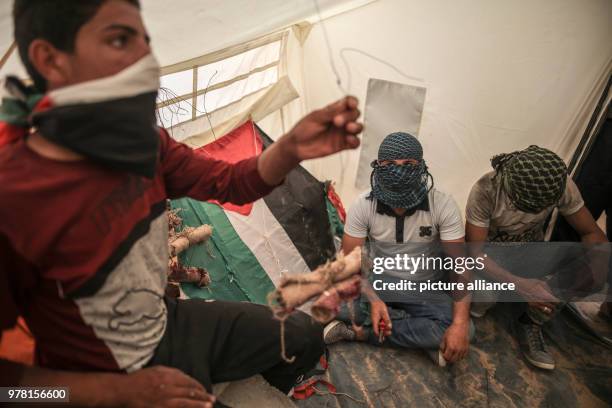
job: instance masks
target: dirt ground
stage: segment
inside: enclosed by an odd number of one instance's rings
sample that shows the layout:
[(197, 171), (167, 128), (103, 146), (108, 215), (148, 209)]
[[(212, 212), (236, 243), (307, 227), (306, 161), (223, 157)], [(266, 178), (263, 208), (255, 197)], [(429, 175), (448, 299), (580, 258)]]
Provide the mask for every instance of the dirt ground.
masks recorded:
[[(477, 328), (476, 337), (467, 358), (449, 368), (436, 367), (423, 351), (390, 349), (355, 343), (341, 343), (331, 347), (330, 364), (326, 379), (334, 384), (341, 395), (318, 395), (296, 403), (299, 408), (399, 407), (417, 407), (607, 407), (612, 406), (612, 346), (594, 337), (580, 320), (572, 312), (564, 311), (546, 327), (545, 337), (556, 360), (557, 369), (551, 372), (530, 367), (522, 358), (513, 335), (512, 324), (517, 313), (518, 304), (499, 304), (483, 318), (474, 320)], [(594, 314), (597, 309), (593, 304), (580, 308), (590, 315), (593, 324), (599, 324), (600, 328), (610, 327), (609, 323), (602, 323)]]

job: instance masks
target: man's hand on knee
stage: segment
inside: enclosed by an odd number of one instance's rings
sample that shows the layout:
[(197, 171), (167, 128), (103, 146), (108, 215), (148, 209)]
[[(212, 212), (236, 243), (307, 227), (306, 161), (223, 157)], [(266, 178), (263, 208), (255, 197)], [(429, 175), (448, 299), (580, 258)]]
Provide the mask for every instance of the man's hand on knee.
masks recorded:
[(445, 360), (450, 363), (453, 363), (462, 359), (467, 355), (469, 348), (469, 321), (466, 323), (454, 323), (450, 325), (444, 334), (440, 347)]

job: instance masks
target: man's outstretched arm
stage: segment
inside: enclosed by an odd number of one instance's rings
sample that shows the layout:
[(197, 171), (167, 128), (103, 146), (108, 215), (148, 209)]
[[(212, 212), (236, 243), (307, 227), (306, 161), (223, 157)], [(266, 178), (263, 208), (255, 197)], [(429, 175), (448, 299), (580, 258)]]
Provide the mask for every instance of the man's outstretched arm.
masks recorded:
[(269, 185), (276, 185), (281, 182), (287, 174), (303, 160), (324, 157), (344, 150), (357, 148), (360, 142), (357, 136), (362, 130), (362, 125), (356, 121), (360, 115), (357, 98), (352, 97), (346, 97), (321, 109), (313, 111), (298, 122), (292, 130), (263, 152), (258, 161), (258, 168), (261, 176)]
[(269, 193), (274, 187), (281, 183), (287, 174), (303, 160), (322, 157), (347, 149), (353, 149), (359, 146), (357, 135), (362, 131), (362, 125), (356, 121), (360, 115), (355, 98), (347, 97), (322, 109), (314, 111), (306, 116), (288, 133), (267, 148), (261, 155), (232, 164), (197, 154), (190, 148), (183, 144), (175, 142), (165, 132), (162, 136), (161, 163), (169, 199), (188, 196), (200, 200), (216, 199), (220, 201), (240, 204), (254, 201)]

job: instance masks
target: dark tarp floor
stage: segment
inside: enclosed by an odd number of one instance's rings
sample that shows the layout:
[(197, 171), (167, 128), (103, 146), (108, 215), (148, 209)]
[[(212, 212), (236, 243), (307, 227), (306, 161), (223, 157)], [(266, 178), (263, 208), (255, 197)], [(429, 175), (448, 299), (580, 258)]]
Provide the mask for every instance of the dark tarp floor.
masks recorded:
[[(522, 358), (512, 335), (512, 323), (520, 304), (499, 304), (483, 318), (475, 319), (476, 336), (467, 358), (449, 368), (436, 367), (423, 351), (382, 348), (359, 343), (340, 343), (330, 347), (330, 366), (325, 378), (336, 386), (339, 393), (347, 393), (361, 403), (343, 395), (314, 395), (309, 399), (295, 403), (299, 408), (330, 407), (348, 408), (353, 407), (510, 407), (612, 407), (612, 347), (590, 333), (584, 322), (566, 310), (546, 327), (545, 337), (556, 360), (557, 369), (551, 372), (532, 368)], [(579, 307), (588, 313), (595, 311), (596, 307)]]

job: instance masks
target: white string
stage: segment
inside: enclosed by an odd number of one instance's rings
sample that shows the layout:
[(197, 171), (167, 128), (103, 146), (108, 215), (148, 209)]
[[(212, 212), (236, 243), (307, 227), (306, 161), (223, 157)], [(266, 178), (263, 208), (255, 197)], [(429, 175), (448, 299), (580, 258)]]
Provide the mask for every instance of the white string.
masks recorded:
[(163, 127), (167, 122), (170, 125), (166, 128), (170, 131), (171, 137), (173, 134), (173, 127), (178, 124), (178, 115), (190, 112), (195, 109), (196, 113), (201, 113), (206, 115), (212, 133), (216, 141), (216, 135), (210, 119), (210, 115), (205, 106), (207, 92), (213, 78), (217, 74), (216, 70), (209, 80), (204, 92), (203, 97), (204, 106), (202, 111), (192, 104), (191, 100), (181, 100), (179, 95), (174, 92), (170, 88), (160, 87), (157, 103), (166, 103), (166, 106), (156, 109), (156, 116)]
[(344, 64), (347, 75), (347, 86), (349, 89), (351, 88), (352, 76), (350, 68), (345, 54), (349, 52), (357, 53), (370, 58), (388, 67), (394, 71), (401, 76), (411, 81), (421, 82), (425, 82), (423, 78), (415, 77), (407, 74), (397, 67), (389, 62), (375, 56), (362, 50), (350, 47), (345, 47), (339, 50), (339, 54)]
[(333, 57), (332, 49), (327, 30), (326, 26), (323, 20), (320, 8), (317, 0), (313, 0), (316, 11), (318, 17), (318, 21), (321, 26), (328, 53), (328, 58), (333, 72), (336, 78), (336, 83), (342, 94), (348, 95), (349, 91), (343, 88), (341, 79), (335, 64)]
[(313, 0), (319, 23), (321, 27), (327, 50), (329, 63), (336, 79), (336, 83), (341, 92), (346, 95), (350, 94), (352, 82), (352, 73), (347, 59), (345, 54), (349, 52), (357, 53), (370, 58), (388, 67), (401, 76), (411, 81), (424, 82), (424, 78), (415, 77), (407, 74), (393, 64), (367, 52), (353, 47), (344, 47), (339, 50), (339, 55), (344, 65), (347, 77), (346, 88), (343, 87), (342, 82), (333, 57), (333, 52), (326, 25), (322, 16), (318, 0)]
[[(328, 58), (330, 66), (336, 79), (336, 84), (343, 95), (348, 95), (351, 93), (352, 79), (352, 73), (347, 59), (345, 54), (351, 52), (361, 54), (388, 67), (401, 76), (411, 81), (424, 82), (422, 78), (412, 76), (405, 73), (396, 66), (382, 59), (362, 50), (350, 47), (345, 47), (339, 50), (339, 55), (344, 65), (347, 77), (346, 88), (344, 87), (333, 57), (333, 52), (326, 25), (322, 16), (318, 0), (313, 0), (318, 19), (318, 22), (321, 26), (322, 31), (327, 50)], [(339, 152), (339, 158), (341, 171), (340, 176), (340, 185), (344, 185), (346, 170), (344, 152)]]
[(203, 109), (209, 123), (210, 129), (212, 133), (215, 140), (217, 139), (214, 130), (210, 117), (209, 113), (207, 112), (206, 105), (206, 96), (210, 85), (213, 78), (217, 75), (218, 71), (219, 70), (215, 70), (215, 71), (211, 77), (210, 77), (206, 87), (203, 94)]
[[(322, 17), (321, 11), (317, 0), (313, 0), (316, 11), (318, 17), (318, 21), (321, 26), (324, 38), (326, 45), (328, 55), (328, 59), (334, 75), (336, 79), (336, 84), (338, 88), (343, 95), (350, 95), (350, 86), (348, 90), (343, 87), (341, 78), (335, 64), (331, 44), (327, 30), (326, 26)], [(345, 165), (344, 156), (343, 152), (339, 152), (339, 158), (341, 171), (340, 174), (340, 181), (341, 185), (344, 185), (345, 175), (346, 170)]]

